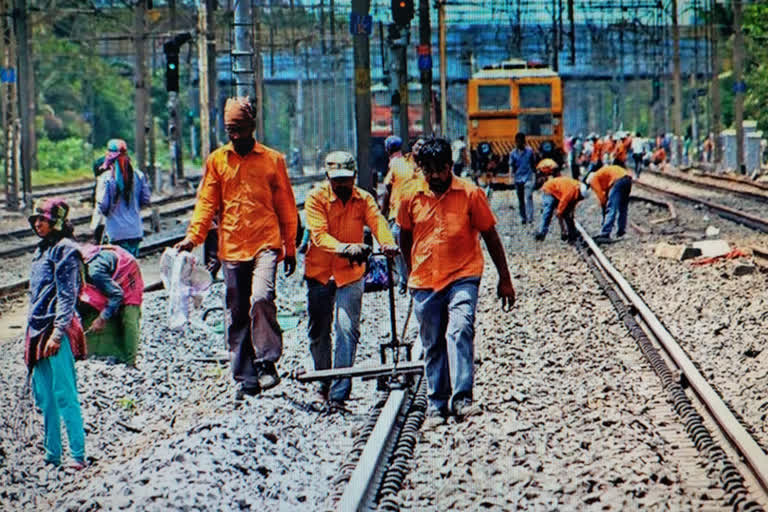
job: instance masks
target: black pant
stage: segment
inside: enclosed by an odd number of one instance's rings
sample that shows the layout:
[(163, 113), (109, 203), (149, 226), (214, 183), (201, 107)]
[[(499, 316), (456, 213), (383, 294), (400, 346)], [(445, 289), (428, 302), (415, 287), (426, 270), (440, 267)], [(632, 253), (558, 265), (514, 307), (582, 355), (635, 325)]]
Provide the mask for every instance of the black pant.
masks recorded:
[(579, 180), (580, 176), (580, 164), (574, 161), (571, 165), (571, 170), (573, 179)]
[(217, 274), (221, 267), (221, 263), (218, 258), (218, 230), (213, 228), (209, 230), (203, 246), (204, 264), (215, 281)]
[(639, 177), (641, 172), (642, 156), (642, 154), (634, 154), (633, 157), (635, 165), (635, 173), (636, 177)]

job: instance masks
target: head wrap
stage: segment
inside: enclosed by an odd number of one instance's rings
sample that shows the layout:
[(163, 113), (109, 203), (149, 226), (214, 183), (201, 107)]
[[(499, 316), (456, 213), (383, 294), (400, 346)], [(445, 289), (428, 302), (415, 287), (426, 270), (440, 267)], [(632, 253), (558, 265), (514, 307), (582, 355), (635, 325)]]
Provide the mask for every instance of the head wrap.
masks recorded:
[(255, 123), (256, 113), (248, 97), (234, 97), (227, 99), (224, 110), (224, 124), (227, 125), (234, 124), (251, 123)]
[(127, 203), (130, 202), (133, 189), (133, 171), (130, 160), (127, 153), (127, 145), (125, 141), (121, 139), (110, 139), (107, 144), (107, 150), (104, 161), (101, 167), (102, 170), (112, 169), (112, 175), (116, 182), (118, 195), (123, 197)]
[(40, 200), (35, 204), (34, 213), (27, 218), (33, 230), (35, 230), (35, 223), (38, 218), (42, 218), (50, 222), (52, 231), (62, 231), (67, 223), (67, 218), (69, 211), (69, 205), (61, 198), (49, 198)]

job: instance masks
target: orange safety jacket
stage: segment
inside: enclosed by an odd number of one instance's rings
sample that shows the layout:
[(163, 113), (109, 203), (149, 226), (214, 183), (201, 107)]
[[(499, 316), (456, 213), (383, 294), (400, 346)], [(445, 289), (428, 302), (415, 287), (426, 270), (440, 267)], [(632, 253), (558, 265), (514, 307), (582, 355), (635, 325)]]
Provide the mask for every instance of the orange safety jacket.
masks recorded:
[(619, 179), (630, 175), (626, 169), (617, 165), (603, 166), (600, 170), (596, 171), (590, 185), (601, 205), (604, 206), (607, 204), (608, 192), (615, 182)]
[(545, 182), (542, 188), (543, 193), (549, 194), (555, 197), (558, 201), (556, 212), (557, 217), (562, 217), (568, 208), (574, 205), (582, 198), (580, 192), (580, 185), (579, 181), (568, 177), (561, 176), (549, 179)]

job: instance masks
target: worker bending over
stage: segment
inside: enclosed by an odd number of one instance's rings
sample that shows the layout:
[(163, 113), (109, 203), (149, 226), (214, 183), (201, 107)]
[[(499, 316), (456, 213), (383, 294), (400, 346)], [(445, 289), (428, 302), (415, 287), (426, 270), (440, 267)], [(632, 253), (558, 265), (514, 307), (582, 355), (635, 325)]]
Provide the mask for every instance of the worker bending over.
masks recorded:
[(628, 208), (632, 185), (632, 179), (628, 171), (623, 167), (612, 165), (601, 168), (597, 171), (586, 176), (585, 181), (592, 189), (603, 210), (603, 224), (600, 234), (593, 239), (598, 243), (609, 241), (614, 224), (618, 219), (616, 237), (621, 238), (625, 235), (628, 218)]
[(542, 217), (540, 227), (534, 238), (538, 241), (542, 241), (546, 238), (553, 213), (557, 215), (561, 228), (561, 239), (573, 242), (577, 239), (574, 217), (575, 205), (585, 197), (587, 190), (587, 186), (572, 178), (560, 176), (559, 166), (553, 161), (548, 158), (538, 163), (537, 170), (545, 179), (542, 188)]

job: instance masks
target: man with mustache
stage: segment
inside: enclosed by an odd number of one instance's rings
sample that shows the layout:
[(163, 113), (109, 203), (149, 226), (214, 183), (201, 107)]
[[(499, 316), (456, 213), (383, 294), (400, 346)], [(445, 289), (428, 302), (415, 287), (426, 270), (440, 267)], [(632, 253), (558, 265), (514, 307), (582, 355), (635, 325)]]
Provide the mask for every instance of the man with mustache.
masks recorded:
[(240, 384), (235, 397), (237, 401), (278, 385), (279, 379), (275, 365), (282, 352), (282, 333), (277, 321), (275, 283), (277, 262), (282, 259), (287, 277), (295, 271), (296, 261), (297, 210), (284, 155), (254, 140), (255, 112), (248, 98), (239, 97), (227, 99), (224, 116), (225, 128), (231, 142), (213, 152), (207, 160), (203, 180), (198, 191), (198, 199), (185, 239), (175, 246), (180, 250), (190, 250), (204, 241), (214, 215), (220, 214), (218, 255), (223, 264), (226, 292), (227, 325), (226, 336), (229, 346), (234, 380)]
[(474, 353), (474, 321), (483, 266), (483, 258), (479, 238), (483, 238), (499, 275), (497, 292), (504, 308), (511, 308), (515, 300), (515, 293), (510, 276), (503, 247), (495, 228), (496, 221), (483, 191), (479, 187), (453, 175), (450, 143), (446, 139), (435, 138), (425, 141), (416, 158), (426, 180), (415, 181), (402, 198), (398, 212), (397, 221), (401, 229), (401, 250), (411, 271), (408, 284), (414, 301), (414, 311), (419, 324), (421, 341), (424, 348), (429, 405), (425, 425), (432, 427), (443, 422), (450, 413), (462, 417), (480, 414), (480, 409), (473, 403)]
[[(360, 334), (359, 327), (364, 285), (363, 278), (365, 264), (372, 248), (364, 243), (364, 227), (370, 228), (385, 254), (393, 256), (399, 253), (392, 234), (372, 195), (355, 185), (356, 165), (354, 157), (349, 152), (335, 151), (328, 154), (325, 161), (326, 182), (312, 190), (306, 199), (305, 214), (311, 240), (305, 261), (309, 320), (308, 334), (315, 370), (330, 369), (333, 358), (333, 369), (353, 366)], [(327, 403), (330, 412), (342, 411), (351, 391), (351, 378), (336, 379), (330, 385), (324, 381), (317, 389), (317, 405), (322, 407)], [(331, 344), (331, 326), (334, 315), (336, 319), (335, 328), (335, 351)]]

